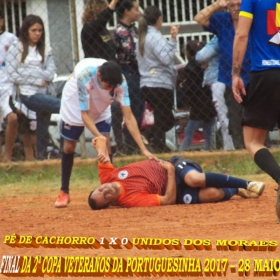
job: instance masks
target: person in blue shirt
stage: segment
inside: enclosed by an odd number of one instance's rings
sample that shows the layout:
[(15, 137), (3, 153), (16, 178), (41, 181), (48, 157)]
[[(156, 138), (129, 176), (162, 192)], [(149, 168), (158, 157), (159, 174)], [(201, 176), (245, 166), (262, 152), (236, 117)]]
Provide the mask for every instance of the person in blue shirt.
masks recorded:
[(215, 108), (217, 112), (218, 119), (221, 126), (221, 129), (223, 141), (223, 146), (224, 150), (235, 150), (231, 135), (229, 133), (228, 127), (229, 121), (227, 116), (228, 110), (225, 100), (224, 96), (225, 88), (225, 84), (218, 81), (219, 66), (220, 56), (218, 38), (217, 36), (214, 36), (202, 49), (197, 52), (195, 58), (199, 63), (204, 64), (206, 63), (207, 66), (204, 71), (203, 82), (202, 87), (208, 87), (211, 89), (213, 101)]
[[(235, 37), (233, 49), (232, 82), (232, 88), (234, 97), (238, 104), (244, 103), (243, 126), (243, 130), (245, 145), (250, 155), (258, 166), (275, 180), (278, 185), (276, 207), (276, 214), (280, 222), (280, 167), (273, 156), (264, 144), (267, 131), (272, 130), (276, 124), (279, 124), (280, 118), (280, 85), (279, 81), (280, 77), (280, 58), (279, 23), (280, 9), (279, 11), (280, 2), (276, 0), (255, 1), (253, 0), (243, 0), (239, 17), (239, 22)], [(250, 80), (250, 86), (245, 89), (245, 82), (241, 74), (241, 67), (249, 37), (251, 37), (252, 47), (252, 64)]]
[[(244, 142), (242, 132), (241, 120), (242, 116), (242, 107), (240, 104), (236, 103), (233, 97), (231, 87), (231, 69), (232, 65), (230, 57), (232, 56), (232, 49), (235, 32), (238, 22), (238, 17), (241, 1), (242, 0), (216, 0), (214, 3), (203, 9), (193, 18), (196, 21), (204, 27), (204, 29), (217, 35), (219, 41), (220, 57), (218, 80), (226, 85), (225, 97), (228, 108), (229, 128), (230, 133), (232, 136), (235, 148), (240, 149), (244, 149)], [(248, 47), (242, 64), (241, 75), (246, 86), (249, 80), (251, 62), (250, 45)], [(228, 12), (220, 12), (218, 10), (228, 8)]]

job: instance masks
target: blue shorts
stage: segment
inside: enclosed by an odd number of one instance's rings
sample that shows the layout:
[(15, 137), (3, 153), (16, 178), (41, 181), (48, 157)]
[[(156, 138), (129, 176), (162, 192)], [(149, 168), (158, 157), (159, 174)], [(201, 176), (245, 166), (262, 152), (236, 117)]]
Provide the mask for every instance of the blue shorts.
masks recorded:
[[(63, 121), (61, 121), (60, 126), (60, 135), (65, 139), (72, 141), (78, 141), (80, 136), (83, 132), (84, 130), (84, 126), (73, 126), (68, 124)], [(98, 123), (96, 123), (96, 126), (98, 130), (101, 134), (108, 134), (110, 133), (111, 125), (111, 117), (107, 119)]]
[(174, 162), (171, 158), (171, 161), (175, 168), (176, 192), (177, 190), (176, 203), (177, 204), (197, 204), (201, 203), (199, 199), (199, 193), (201, 189), (202, 188), (194, 188), (189, 186), (184, 182), (184, 178), (187, 173), (193, 170), (198, 171), (196, 172), (202, 173), (203, 171), (201, 167), (196, 163), (189, 160), (184, 160), (184, 158), (178, 157), (172, 157), (175, 158)]

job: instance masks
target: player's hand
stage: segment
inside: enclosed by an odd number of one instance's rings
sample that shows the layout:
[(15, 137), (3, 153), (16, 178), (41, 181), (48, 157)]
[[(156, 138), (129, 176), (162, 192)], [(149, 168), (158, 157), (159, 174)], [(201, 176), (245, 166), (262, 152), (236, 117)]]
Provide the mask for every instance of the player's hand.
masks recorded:
[(46, 87), (47, 83), (45, 80), (42, 80), (41, 85), (41, 87)]
[(174, 167), (169, 161), (159, 160), (157, 161), (159, 165), (163, 168), (168, 171), (174, 171)]
[(228, 5), (230, 1), (228, 0), (218, 0), (215, 2), (217, 2), (220, 8), (226, 8)]
[(245, 96), (246, 94), (246, 92), (242, 78), (237, 75), (234, 75), (232, 78), (232, 89), (233, 95), (235, 99), (238, 103), (241, 103), (243, 101), (241, 95), (241, 94)]
[(152, 160), (158, 160), (158, 158), (151, 153), (146, 149), (145, 149), (141, 151), (143, 155), (144, 156), (149, 159)]
[(99, 153), (101, 154), (98, 154), (98, 161), (103, 164), (107, 164), (111, 163), (110, 160), (110, 158), (104, 154), (103, 153)]
[(95, 149), (96, 147), (96, 141), (99, 139), (103, 139), (106, 143), (107, 139), (105, 136), (101, 135), (99, 136), (98, 136), (92, 139), (92, 145)]

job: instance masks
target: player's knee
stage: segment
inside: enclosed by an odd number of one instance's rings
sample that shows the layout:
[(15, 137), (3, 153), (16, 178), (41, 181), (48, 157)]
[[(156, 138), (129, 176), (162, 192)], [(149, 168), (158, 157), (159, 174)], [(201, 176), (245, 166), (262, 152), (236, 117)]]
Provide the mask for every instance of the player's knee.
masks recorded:
[(63, 147), (63, 151), (65, 154), (69, 154), (74, 153), (76, 146), (76, 142), (72, 141), (69, 141), (64, 139)]
[(193, 187), (204, 187), (205, 179), (202, 175), (203, 174), (195, 171), (190, 171), (185, 177), (185, 182), (188, 186)]
[(209, 188), (207, 192), (207, 195), (209, 199), (209, 201), (215, 202), (223, 200), (225, 195), (223, 191), (219, 189), (211, 188)]

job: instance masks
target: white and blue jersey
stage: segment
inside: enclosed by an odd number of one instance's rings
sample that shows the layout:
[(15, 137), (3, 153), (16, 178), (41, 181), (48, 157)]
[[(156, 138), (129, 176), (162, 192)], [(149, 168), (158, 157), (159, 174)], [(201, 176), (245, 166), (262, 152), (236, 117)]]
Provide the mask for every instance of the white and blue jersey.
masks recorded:
[(280, 35), (279, 31), (280, 27), (280, 0), (242, 0), (240, 12), (240, 16), (251, 18), (253, 20), (250, 32), (250, 35), (252, 47), (252, 54), (251, 58), (252, 66), (252, 71), (261, 71), (273, 68), (280, 68)]
[(121, 85), (115, 88), (113, 92), (103, 89), (98, 81), (97, 76), (98, 68), (107, 60), (94, 58), (85, 58), (76, 65), (74, 72), (66, 83), (63, 89), (60, 112), (61, 118), (66, 124), (77, 126), (84, 126), (81, 115), (81, 111), (87, 111), (95, 123), (97, 123), (107, 119), (111, 116), (110, 104), (115, 100), (120, 102), (121, 106), (130, 106), (130, 102), (126, 80), (123, 75), (123, 81)]

